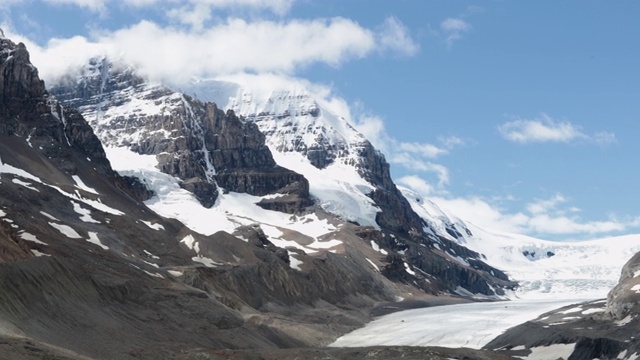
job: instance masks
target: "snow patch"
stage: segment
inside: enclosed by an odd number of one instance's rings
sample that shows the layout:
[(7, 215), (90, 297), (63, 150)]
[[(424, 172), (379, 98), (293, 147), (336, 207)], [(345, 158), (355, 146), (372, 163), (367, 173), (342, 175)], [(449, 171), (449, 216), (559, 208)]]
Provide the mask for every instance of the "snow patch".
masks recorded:
[(82, 238), (73, 228), (67, 225), (63, 224), (59, 224), (51, 222), (47, 223), (52, 227), (54, 228), (67, 237), (70, 238), (74, 239), (78, 239)]
[(184, 237), (180, 242), (185, 244), (189, 249), (196, 251), (196, 253), (199, 252), (199, 248), (197, 243), (195, 239), (192, 235), (188, 235)]
[(296, 258), (294, 254), (296, 254), (289, 251), (288, 252), (288, 253), (290, 261), (290, 267), (293, 269), (300, 271), (302, 271), (301, 267), (300, 266), (305, 263)]
[(380, 272), (380, 270), (378, 266), (371, 260), (369, 258), (365, 258), (372, 266), (376, 271)]
[(560, 359), (558, 358), (568, 359), (575, 349), (575, 343), (571, 344), (555, 344), (547, 346), (534, 347), (530, 348), (531, 353), (525, 357), (521, 358), (528, 360), (539, 360)]
[(94, 189), (88, 186), (82, 181), (80, 177), (76, 175), (72, 175), (72, 179), (73, 179), (76, 185), (75, 186), (80, 189), (85, 191), (91, 193), (98, 195), (99, 193)]
[(91, 223), (101, 223), (91, 217), (91, 211), (87, 209), (82, 208), (79, 204), (73, 201), (71, 201), (72, 206), (73, 204), (73, 209), (76, 213), (80, 215), (80, 219), (84, 222)]
[(39, 211), (41, 212), (39, 213), (43, 215), (51, 220), (55, 221), (59, 221), (58, 219), (51, 215), (43, 211)]
[(30, 249), (30, 250), (36, 257), (45, 256), (52, 256), (49, 254), (47, 254), (35, 249)]
[(207, 257), (204, 257), (199, 255), (195, 257), (192, 257), (192, 261), (201, 263), (208, 267), (216, 267), (223, 264), (219, 263), (218, 263)]
[(374, 250), (378, 252), (379, 252), (384, 255), (388, 255), (388, 252), (385, 250), (379, 247), (379, 246), (375, 241), (371, 240), (371, 245)]
[(36, 188), (32, 186), (32, 183), (26, 182), (16, 178), (15, 178), (11, 180), (14, 183), (35, 191), (38, 192), (40, 191)]
[(98, 238), (98, 234), (95, 232), (88, 232), (89, 238), (85, 240), (87, 241), (94, 244), (99, 246), (105, 250), (107, 250), (110, 248), (101, 243), (100, 239)]
[(156, 230), (165, 230), (164, 226), (162, 224), (156, 223), (154, 224), (149, 221), (141, 220), (141, 222), (142, 222), (150, 228)]
[(42, 241), (41, 241), (34, 235), (25, 231), (20, 231), (22, 232), (18, 235), (24, 240), (34, 242), (38, 244), (44, 245), (48, 245), (48, 244)]

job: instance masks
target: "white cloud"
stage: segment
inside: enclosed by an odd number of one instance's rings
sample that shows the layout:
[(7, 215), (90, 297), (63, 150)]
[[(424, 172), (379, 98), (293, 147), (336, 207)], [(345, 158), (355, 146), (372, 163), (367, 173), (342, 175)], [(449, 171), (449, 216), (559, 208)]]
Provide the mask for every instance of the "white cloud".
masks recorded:
[(548, 199), (536, 200), (526, 205), (528, 213), (520, 212), (510, 212), (492, 201), (478, 196), (464, 197), (449, 197), (434, 193), (435, 189), (419, 176), (412, 175), (401, 178), (398, 182), (427, 197), (441, 207), (459, 218), (485, 228), (489, 229), (521, 234), (533, 235), (542, 237), (549, 236), (577, 237), (605, 235), (617, 232), (622, 232), (640, 226), (640, 218), (629, 218), (619, 219), (613, 216), (603, 220), (584, 220), (574, 214), (581, 211), (572, 205), (562, 209), (560, 206), (568, 202), (567, 198), (561, 194), (556, 194)]
[(423, 195), (429, 195), (434, 193), (434, 187), (422, 178), (418, 176), (414, 175), (408, 175), (410, 176), (405, 176), (398, 179), (395, 181), (399, 184), (402, 184), (406, 186)]
[(177, 20), (178, 22), (189, 25), (196, 31), (202, 31), (205, 22), (211, 19), (212, 15), (211, 16), (212, 9), (208, 4), (198, 3), (191, 6), (184, 6), (177, 8), (173, 8), (167, 11), (167, 16), (171, 19)]
[(530, 213), (535, 214), (547, 213), (555, 209), (558, 205), (567, 201), (561, 194), (557, 194), (552, 197), (548, 199), (536, 200), (535, 202), (528, 204), (526, 208)]
[(540, 142), (568, 142), (578, 138), (585, 138), (586, 136), (578, 127), (568, 122), (560, 122), (556, 121), (544, 113), (539, 116), (541, 117), (531, 120), (519, 119), (499, 125), (498, 130), (503, 137), (508, 140), (521, 143)]
[(380, 27), (379, 27), (377, 35), (380, 51), (385, 52), (389, 51), (410, 56), (416, 54), (420, 48), (419, 44), (413, 40), (407, 27), (395, 17), (388, 17)]
[[(91, 40), (81, 37), (66, 39), (51, 39), (43, 48), (16, 33), (9, 36), (26, 43), (32, 55), (32, 62), (39, 67), (42, 77), (48, 81), (52, 81), (78, 63), (86, 62), (90, 56), (106, 54), (113, 58), (120, 58), (139, 67), (141, 71), (153, 77), (176, 83), (187, 81), (193, 77), (213, 77), (218, 75), (242, 72), (293, 74), (306, 67), (316, 63), (323, 63), (337, 68), (345, 62), (363, 58), (381, 50), (409, 53), (415, 50), (410, 39), (398, 19), (387, 20), (380, 33), (363, 27), (352, 20), (338, 17), (327, 19), (269, 21), (265, 20), (248, 21), (237, 18), (230, 18), (209, 28), (203, 27), (210, 14), (198, 12), (191, 8), (177, 8), (172, 16), (191, 25), (191, 29), (163, 27), (153, 22), (144, 20), (132, 26), (111, 32), (94, 33)], [(400, 39), (394, 46), (390, 44), (391, 39)], [(70, 62), (58, 60), (74, 57)]]
[(406, 142), (400, 142), (399, 145), (399, 150), (410, 153), (414, 153), (426, 158), (430, 158), (434, 159), (441, 155), (447, 154), (448, 150), (440, 148), (434, 145), (426, 143)]
[(580, 127), (567, 121), (558, 121), (543, 113), (539, 117), (530, 120), (526, 119), (517, 119), (513, 121), (507, 122), (498, 126), (499, 133), (506, 139), (513, 142), (522, 143), (530, 143), (555, 142), (568, 143), (577, 140), (583, 140), (602, 145), (610, 144), (615, 142), (615, 134), (606, 132), (600, 132), (591, 136), (583, 132)]
[(440, 23), (440, 29), (444, 37), (445, 42), (448, 48), (452, 48), (453, 43), (461, 39), (463, 34), (471, 30), (472, 26), (467, 22), (460, 18), (447, 18)]

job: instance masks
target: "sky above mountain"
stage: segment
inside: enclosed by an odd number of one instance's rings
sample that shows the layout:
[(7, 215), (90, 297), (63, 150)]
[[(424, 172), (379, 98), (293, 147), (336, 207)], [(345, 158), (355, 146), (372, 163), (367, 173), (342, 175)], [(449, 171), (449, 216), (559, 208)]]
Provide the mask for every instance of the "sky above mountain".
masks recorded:
[(594, 238), (640, 231), (640, 210), (637, 206), (639, 167), (634, 164), (635, 155), (640, 153), (640, 40), (640, 3), (628, 1), (490, 1), (266, 0), (118, 1), (96, 0), (58, 0), (36, 1), (0, 0), (1, 27), (7, 36), (26, 43), (45, 81), (54, 82), (70, 66), (79, 65), (98, 52), (136, 63), (149, 76), (180, 85), (195, 77), (222, 78), (243, 73), (266, 74), (307, 83), (315, 94), (326, 98), (386, 155), (397, 183), (411, 188), (432, 199), (453, 214), (481, 226), (557, 240)]

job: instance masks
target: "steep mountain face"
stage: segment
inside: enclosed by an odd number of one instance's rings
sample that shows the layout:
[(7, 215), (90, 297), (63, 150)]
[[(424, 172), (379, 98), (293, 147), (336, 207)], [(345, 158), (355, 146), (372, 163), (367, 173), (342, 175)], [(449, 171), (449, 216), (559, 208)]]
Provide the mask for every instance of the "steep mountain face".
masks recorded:
[[(230, 89), (237, 92), (227, 105), (232, 111), (222, 112), (213, 104), (173, 91), (162, 85), (152, 83), (137, 75), (132, 68), (102, 60), (95, 60), (50, 89), (65, 104), (78, 107), (108, 148), (126, 148), (140, 155), (153, 154), (157, 163), (154, 168), (182, 179), (180, 186), (194, 193), (200, 202), (212, 210), (197, 216), (194, 209), (185, 209), (180, 213), (164, 205), (172, 195), (163, 193), (150, 201), (153, 209), (165, 215), (178, 218), (193, 229), (209, 235), (223, 229), (234, 233), (239, 225), (259, 224), (264, 229), (274, 226), (273, 214), (254, 215), (250, 206), (245, 211), (231, 204), (245, 194), (255, 196), (250, 200), (265, 209), (282, 211), (303, 217), (278, 227), (265, 233), (269, 241), (284, 249), (295, 262), (310, 254), (314, 257), (322, 254), (308, 241), (321, 235), (342, 245), (338, 253), (350, 253), (348, 242), (328, 232), (316, 234), (298, 229), (305, 214), (315, 213), (322, 217), (336, 218), (337, 224), (346, 220), (354, 223), (356, 248), (374, 254), (373, 266), (391, 280), (413, 286), (433, 294), (463, 292), (467, 294), (499, 295), (516, 286), (501, 271), (484, 263), (480, 255), (433, 231), (413, 210), (391, 180), (388, 164), (380, 153), (346, 121), (318, 104), (302, 89), (271, 90), (265, 93), (253, 93), (248, 89), (220, 82), (203, 82), (199, 97), (207, 98), (207, 94), (227, 94)], [(220, 214), (225, 212), (216, 227), (198, 220)], [(149, 184), (155, 176), (153, 165), (142, 176)], [(118, 165), (120, 173), (140, 173), (139, 169), (128, 169)]]
[[(52, 358), (82, 358), (153, 359), (197, 356), (201, 349), (303, 347), (328, 343), (338, 335), (368, 320), (368, 310), (378, 301), (391, 301), (410, 290), (385, 278), (362, 256), (345, 256), (326, 251), (314, 256), (286, 251), (271, 244), (258, 226), (236, 226), (234, 235), (223, 231), (202, 235), (174, 220), (161, 217), (139, 200), (150, 196), (143, 184), (114, 172), (102, 145), (80, 113), (59, 103), (47, 92), (23, 45), (0, 36), (0, 333), (2, 353), (14, 354), (15, 347), (4, 352), (6, 345), (28, 339), (23, 352), (15, 353), (14, 359), (27, 358), (35, 351)], [(304, 180), (297, 174), (277, 167), (267, 154), (253, 150), (265, 148), (260, 135), (232, 115), (221, 112), (209, 103), (198, 109), (204, 114), (207, 142), (215, 143), (223, 150), (200, 154), (204, 160), (209, 155), (211, 164), (222, 164), (212, 176), (229, 174), (219, 182), (255, 193), (299, 186), (297, 194), (304, 194)], [(357, 227), (340, 222), (341, 237), (353, 236)], [(185, 162), (194, 166), (193, 172), (207, 171), (207, 163)], [(282, 182), (267, 176), (271, 170), (290, 180)], [(128, 132), (115, 130), (113, 135), (126, 142)], [(322, 250), (332, 239), (309, 243)], [(179, 98), (185, 109), (197, 101)], [(237, 145), (236, 137), (248, 139), (245, 147)], [(353, 254), (369, 250), (354, 245)], [(323, 221), (339, 222), (327, 214)]]

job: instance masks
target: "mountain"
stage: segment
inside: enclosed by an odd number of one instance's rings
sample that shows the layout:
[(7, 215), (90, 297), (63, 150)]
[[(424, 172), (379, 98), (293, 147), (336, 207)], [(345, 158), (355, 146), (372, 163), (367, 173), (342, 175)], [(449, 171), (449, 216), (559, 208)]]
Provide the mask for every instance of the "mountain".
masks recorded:
[[(24, 46), (0, 35), (0, 280), (0, 355), (13, 359), (104, 359), (193, 359), (227, 357), (230, 350), (239, 358), (261, 352), (272, 358), (293, 357), (305, 352), (312, 358), (342, 351), (304, 349), (327, 344), (340, 335), (368, 321), (375, 305), (396, 301), (402, 296), (422, 296), (410, 277), (392, 281), (379, 249), (366, 236), (379, 237), (379, 230), (351, 223), (322, 209), (310, 193), (308, 180), (300, 174), (277, 165), (256, 126), (211, 104), (145, 84), (144, 98), (122, 97), (123, 103), (146, 99), (158, 104), (156, 129), (120, 118), (113, 119), (121, 127), (97, 128), (97, 134), (106, 133), (141, 153), (127, 152), (120, 158), (123, 148), (105, 148), (81, 112), (59, 102), (46, 89)], [(397, 348), (376, 350), (381, 356), (367, 356), (368, 349), (351, 357), (383, 358), (390, 353), (442, 359), (456, 352), (488, 357), (484, 352)], [(184, 222), (216, 231), (196, 231), (173, 218), (161, 216), (154, 209), (167, 213), (193, 209), (207, 217)], [(122, 166), (133, 162), (138, 170), (128, 174), (114, 165)], [(479, 286), (495, 278), (487, 276), (470, 282)], [(438, 289), (447, 290), (449, 283), (434, 278)], [(475, 274), (478, 269), (454, 269), (462, 273)], [(415, 272), (404, 262), (400, 273)]]
[[(24, 47), (0, 36), (0, 301), (0, 353), (15, 359), (49, 358), (62, 359), (97, 358), (154, 359), (342, 357), (357, 358), (510, 358), (492, 348), (482, 351), (392, 347), (357, 349), (317, 349), (392, 307), (441, 304), (473, 298), (494, 299), (543, 293), (561, 294), (608, 286), (623, 257), (635, 251), (637, 237), (627, 237), (625, 246), (607, 247), (600, 241), (584, 245), (552, 243), (520, 236), (487, 231), (456, 218), (414, 193), (394, 186), (385, 157), (346, 121), (297, 82), (274, 89), (254, 82), (238, 83), (204, 80), (191, 84), (188, 94), (149, 80), (128, 65), (98, 57), (47, 90)], [(632, 259), (607, 304), (608, 326), (633, 324), (636, 264)], [(606, 257), (608, 250), (616, 250), (613, 261)]]
[[(414, 287), (431, 294), (466, 292), (486, 296), (502, 296), (516, 285), (501, 271), (484, 263), (480, 255), (430, 229), (427, 223), (416, 214), (391, 179), (388, 164), (381, 153), (346, 121), (315, 100), (300, 86), (268, 91), (216, 81), (201, 81), (190, 90), (221, 96), (235, 90), (236, 96), (226, 114), (213, 103), (203, 101), (147, 79), (128, 65), (102, 57), (94, 59), (49, 89), (64, 104), (79, 109), (106, 147), (111, 161), (121, 174), (139, 175), (157, 194), (147, 202), (152, 209), (165, 216), (178, 219), (194, 230), (209, 235), (221, 230), (240, 236), (238, 226), (258, 226), (269, 242), (286, 251), (292, 262), (304, 272), (304, 264), (325, 253), (321, 249), (360, 259), (367, 259), (368, 267), (383, 274), (387, 279)], [(165, 174), (178, 178), (177, 186), (154, 187)], [(193, 205), (189, 194), (180, 192), (179, 188), (190, 191), (201, 204)], [(155, 155), (143, 164), (141, 156)]]

